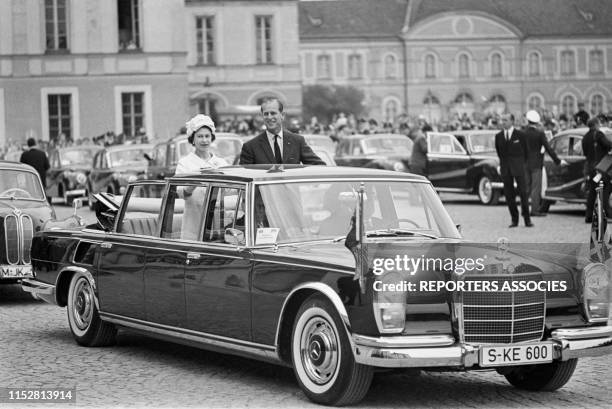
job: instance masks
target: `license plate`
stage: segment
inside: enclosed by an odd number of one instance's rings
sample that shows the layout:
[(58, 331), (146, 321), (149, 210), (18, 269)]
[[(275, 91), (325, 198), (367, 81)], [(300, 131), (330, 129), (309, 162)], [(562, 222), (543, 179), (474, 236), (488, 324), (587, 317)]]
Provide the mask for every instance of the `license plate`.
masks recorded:
[(32, 267), (29, 265), (22, 266), (2, 266), (2, 275), (5, 277), (29, 277), (33, 276), (32, 271)]
[(553, 343), (538, 343), (536, 344), (501, 346), (483, 346), (480, 350), (480, 366), (487, 367), (495, 366), (514, 365), (538, 363), (548, 363), (553, 361)]

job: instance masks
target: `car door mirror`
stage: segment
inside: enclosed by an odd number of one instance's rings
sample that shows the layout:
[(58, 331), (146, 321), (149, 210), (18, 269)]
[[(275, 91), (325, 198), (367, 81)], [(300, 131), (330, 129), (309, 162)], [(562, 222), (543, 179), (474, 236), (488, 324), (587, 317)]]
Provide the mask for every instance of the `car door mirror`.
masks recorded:
[(232, 228), (227, 228), (226, 230), (225, 228), (224, 240), (226, 243), (238, 246), (244, 245), (245, 243), (245, 239), (244, 232), (238, 229)]

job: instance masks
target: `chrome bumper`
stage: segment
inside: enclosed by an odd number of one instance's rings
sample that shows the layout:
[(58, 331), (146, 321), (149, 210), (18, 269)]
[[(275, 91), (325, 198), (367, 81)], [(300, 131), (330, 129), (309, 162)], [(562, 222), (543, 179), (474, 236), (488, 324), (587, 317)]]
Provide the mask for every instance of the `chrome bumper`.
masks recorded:
[(83, 188), (81, 189), (77, 189), (69, 190), (65, 192), (66, 196), (71, 196), (69, 197), (76, 196), (85, 196), (86, 190), (87, 189)]
[(34, 279), (23, 279), (21, 282), (22, 290), (26, 292), (32, 293), (34, 296), (52, 304), (56, 304), (56, 299), (55, 294), (56, 290), (54, 285), (46, 284)]
[[(434, 336), (407, 336), (371, 337), (353, 334), (352, 339), (355, 360), (359, 363), (371, 366), (392, 368), (397, 367), (448, 367), (469, 368), (479, 364), (480, 350), (478, 345), (474, 345), (457, 343), (453, 337), (448, 335)], [(542, 341), (552, 341), (554, 346), (554, 359), (564, 361), (574, 358), (612, 354), (612, 326), (555, 330), (549, 339)]]
[(503, 182), (491, 182), (491, 187), (494, 189), (503, 189)]

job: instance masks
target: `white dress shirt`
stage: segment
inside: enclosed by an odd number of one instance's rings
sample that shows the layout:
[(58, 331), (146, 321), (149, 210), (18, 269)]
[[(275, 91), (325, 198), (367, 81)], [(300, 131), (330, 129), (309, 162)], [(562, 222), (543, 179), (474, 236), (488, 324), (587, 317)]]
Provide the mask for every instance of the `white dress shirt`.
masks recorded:
[[(266, 130), (267, 135), (270, 146), (273, 153), (274, 155), (275, 149), (274, 151), (275, 134), (270, 132)], [(281, 157), (283, 157), (283, 131), (281, 127), (280, 133), (276, 134), (279, 138), (278, 139), (278, 143), (281, 154)]]

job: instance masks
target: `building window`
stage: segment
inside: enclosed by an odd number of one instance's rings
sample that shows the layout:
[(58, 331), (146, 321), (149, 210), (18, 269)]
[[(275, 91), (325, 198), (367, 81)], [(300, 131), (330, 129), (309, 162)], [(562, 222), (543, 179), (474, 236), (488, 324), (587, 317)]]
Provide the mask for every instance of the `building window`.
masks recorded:
[(58, 138), (61, 133), (65, 134), (67, 140), (71, 140), (73, 135), (72, 128), (71, 105), (71, 94), (50, 94), (47, 96), (48, 102), (49, 140), (58, 142)]
[(46, 50), (68, 50), (67, 31), (67, 17), (66, 0), (45, 0), (45, 19), (46, 41)]
[(599, 50), (592, 50), (589, 52), (590, 70), (590, 74), (603, 74), (604, 70), (604, 64), (603, 51)]
[(536, 52), (531, 52), (528, 57), (528, 68), (529, 76), (536, 77), (540, 75), (540, 55)]
[(256, 43), (256, 64), (272, 64), (272, 16), (255, 16), (255, 25), (256, 31), (255, 35)]
[(197, 64), (200, 65), (211, 65), (215, 64), (214, 43), (215, 43), (214, 28), (214, 17), (210, 16), (201, 16), (196, 18), (196, 30)]
[(566, 50), (561, 53), (561, 75), (575, 75), (575, 55), (573, 51), (569, 50)]
[(117, 0), (118, 19), (119, 39), (119, 46), (120, 50), (133, 50), (141, 48), (140, 39), (140, 17), (139, 0)]
[(216, 124), (218, 121), (217, 106), (217, 99), (210, 97), (205, 97), (197, 100), (197, 105), (198, 113), (204, 114), (210, 116)]
[(133, 93), (122, 93), (121, 96), (122, 120), (122, 131), (125, 136), (131, 137), (135, 136), (136, 132), (142, 127), (144, 127), (144, 93), (140, 92), (135, 92)]
[(461, 54), (459, 57), (459, 77), (462, 78), (466, 78), (470, 77), (469, 61), (469, 57), (465, 54)]
[(391, 99), (386, 102), (385, 107), (385, 118), (386, 122), (388, 122), (393, 123), (395, 120), (397, 116), (398, 112), (398, 104), (396, 100), (392, 99)]
[(596, 94), (591, 97), (591, 115), (596, 116), (603, 113), (604, 111), (604, 100), (603, 96), (599, 94)]
[(436, 68), (435, 57), (430, 54), (425, 57), (425, 77), (428, 78), (435, 78), (436, 76)]
[(319, 55), (317, 58), (317, 77), (321, 79), (327, 79), (331, 78), (331, 57), (328, 55)]
[(572, 95), (567, 95), (562, 98), (561, 106), (561, 110), (567, 117), (568, 118), (572, 118), (574, 114), (575, 111), (576, 101), (575, 97)]
[(502, 56), (498, 53), (496, 53), (492, 55), (491, 60), (491, 76), (494, 77), (501, 77), (503, 73), (502, 72)]
[(363, 77), (362, 68), (362, 60), (361, 55), (357, 54), (349, 55), (348, 62), (348, 70), (349, 78), (354, 79), (358, 79)]
[(385, 66), (385, 78), (389, 79), (393, 79), (397, 77), (397, 66), (396, 57), (393, 55), (387, 55), (384, 60)]
[(543, 98), (539, 95), (531, 95), (528, 99), (527, 103), (529, 111), (530, 110), (539, 110), (543, 108), (544, 104)]

